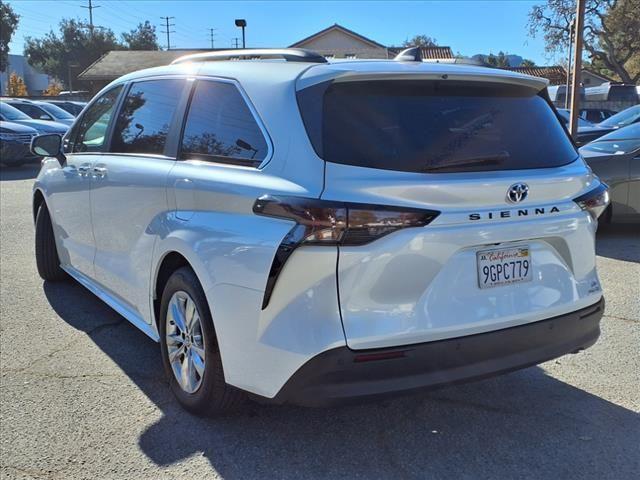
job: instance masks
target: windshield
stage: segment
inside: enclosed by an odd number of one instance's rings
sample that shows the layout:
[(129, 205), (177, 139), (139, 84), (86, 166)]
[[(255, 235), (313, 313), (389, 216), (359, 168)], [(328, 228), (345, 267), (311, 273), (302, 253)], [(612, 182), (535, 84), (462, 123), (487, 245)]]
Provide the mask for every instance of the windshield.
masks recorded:
[(4, 120), (10, 121), (23, 120), (32, 120), (29, 116), (17, 109), (3, 102), (0, 102), (0, 113)]
[(640, 123), (636, 123), (616, 130), (608, 134), (601, 137), (595, 141), (588, 144), (580, 149), (610, 154), (623, 154), (635, 151), (640, 149)]
[(618, 113), (599, 123), (600, 126), (617, 128), (625, 126), (631, 124), (640, 120), (640, 105), (636, 105), (626, 109)]
[(373, 168), (414, 172), (435, 172), (481, 171), (552, 167), (568, 164), (577, 158), (577, 152), (548, 103), (532, 89), (518, 86), (450, 81), (381, 80), (345, 82), (325, 85), (323, 98), (319, 101), (320, 85), (299, 91), (299, 102), (306, 128), (319, 156), (330, 162)]
[[(570, 113), (569, 110), (565, 109), (559, 109), (557, 110), (561, 117), (564, 123), (568, 126), (570, 117)], [(595, 125), (594, 124), (583, 119), (579, 117), (578, 118), (578, 126), (581, 127), (592, 127)]]
[(61, 119), (74, 119), (75, 117), (68, 112), (61, 108), (55, 105), (44, 102), (36, 104), (41, 108), (56, 118)]

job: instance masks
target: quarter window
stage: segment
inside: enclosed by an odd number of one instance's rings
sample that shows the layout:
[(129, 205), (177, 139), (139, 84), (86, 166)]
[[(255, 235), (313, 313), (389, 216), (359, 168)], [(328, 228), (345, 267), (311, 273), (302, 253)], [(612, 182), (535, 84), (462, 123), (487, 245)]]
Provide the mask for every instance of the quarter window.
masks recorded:
[(70, 141), (72, 145), (71, 151), (76, 153), (89, 152), (98, 152), (103, 151), (105, 144), (107, 129), (115, 107), (118, 98), (123, 87), (117, 86), (104, 94), (92, 104), (82, 116), (81, 120), (78, 122), (69, 136)]
[(181, 153), (181, 158), (257, 166), (266, 158), (268, 151), (266, 140), (247, 104), (235, 85), (229, 83), (210, 81), (199, 81), (196, 86), (192, 98), (184, 130)]
[(184, 84), (184, 79), (164, 79), (134, 83), (131, 87), (120, 111), (115, 128), (111, 148), (112, 152), (124, 153), (163, 154), (167, 137), (173, 117), (180, 99)]

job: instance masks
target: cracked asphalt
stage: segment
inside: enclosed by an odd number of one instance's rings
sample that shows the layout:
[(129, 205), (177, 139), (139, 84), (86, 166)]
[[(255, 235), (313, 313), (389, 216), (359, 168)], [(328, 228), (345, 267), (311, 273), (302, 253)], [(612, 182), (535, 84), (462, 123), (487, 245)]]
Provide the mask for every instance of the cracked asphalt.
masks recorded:
[(217, 419), (200, 419), (183, 412), (173, 399), (162, 376), (159, 347), (78, 284), (44, 284), (37, 274), (34, 261), (30, 193), (36, 166), (2, 170), (0, 174), (1, 207), (0, 214), (0, 477), (4, 479), (150, 479), (275, 477), (285, 479), (321, 478), (550, 478), (619, 479), (638, 478), (640, 462), (640, 228), (611, 228), (598, 233), (598, 262), (607, 302), (600, 341), (586, 351), (501, 377), (379, 403), (322, 410), (250, 404), (239, 414)]

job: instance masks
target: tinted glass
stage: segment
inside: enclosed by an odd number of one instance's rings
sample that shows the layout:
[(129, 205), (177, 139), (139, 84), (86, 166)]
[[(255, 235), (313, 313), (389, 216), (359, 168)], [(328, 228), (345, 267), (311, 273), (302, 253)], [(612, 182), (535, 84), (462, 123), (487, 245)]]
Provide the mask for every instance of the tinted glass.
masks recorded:
[(636, 151), (636, 150), (640, 149), (640, 139), (632, 139), (628, 140), (621, 140), (599, 141), (590, 143), (583, 147), (583, 149), (601, 153), (612, 154), (616, 154), (620, 155)]
[(239, 161), (239, 163), (258, 164), (266, 157), (268, 149), (265, 139), (242, 95), (233, 84), (209, 81), (199, 81), (192, 98), (185, 126), (182, 144), (182, 158), (191, 158), (215, 161)]
[(640, 105), (636, 105), (626, 109), (612, 116), (600, 123), (601, 126), (610, 127), (620, 127), (634, 123), (640, 121)]
[(164, 79), (134, 83), (129, 91), (119, 114), (114, 132), (111, 152), (128, 153), (163, 154), (169, 128), (183, 89), (184, 79)]
[(103, 151), (105, 144), (107, 128), (112, 117), (117, 99), (123, 87), (118, 86), (105, 93), (88, 108), (69, 136), (72, 146), (72, 152), (94, 152)]
[(0, 102), (0, 114), (4, 120), (8, 121), (17, 120), (30, 120), (31, 118), (23, 112), (3, 102)]
[[(570, 114), (569, 110), (565, 109), (559, 109), (557, 110), (562, 120), (567, 127), (568, 127), (570, 118)], [(582, 118), (578, 117), (578, 127), (592, 127), (594, 126), (591, 122), (587, 121)]]
[(38, 107), (29, 104), (23, 103), (16, 103), (12, 105), (18, 109), (25, 113), (30, 117), (34, 119), (40, 119), (53, 120), (52, 116)]
[(74, 117), (70, 113), (55, 105), (46, 103), (42, 103), (42, 104), (37, 105), (42, 109), (56, 118), (65, 119), (73, 119)]
[[(320, 151), (325, 160), (337, 163), (381, 169), (417, 172), (448, 172), (500, 170), (553, 167), (569, 163), (577, 158), (577, 153), (549, 104), (533, 90), (516, 86), (449, 81), (399, 81), (344, 82), (330, 85), (324, 94), (320, 141), (322, 145)], [(318, 123), (305, 118), (305, 124), (308, 130)], [(300, 104), (304, 114), (305, 106), (310, 103), (303, 100)]]

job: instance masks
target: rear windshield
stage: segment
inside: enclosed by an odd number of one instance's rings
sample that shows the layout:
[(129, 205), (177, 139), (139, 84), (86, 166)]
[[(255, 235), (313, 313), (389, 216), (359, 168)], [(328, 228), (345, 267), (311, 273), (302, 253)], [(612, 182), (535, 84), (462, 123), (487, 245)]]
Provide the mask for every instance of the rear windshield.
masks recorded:
[(414, 172), (448, 172), (505, 170), (555, 167), (570, 163), (577, 158), (577, 152), (554, 112), (545, 99), (529, 88), (502, 84), (438, 81), (381, 81), (329, 83), (300, 90), (298, 99), (305, 126), (319, 156), (330, 162), (381, 169)]

